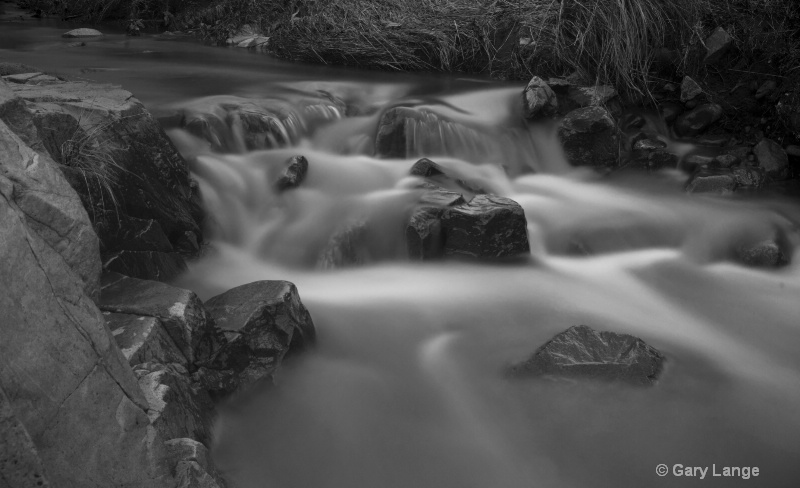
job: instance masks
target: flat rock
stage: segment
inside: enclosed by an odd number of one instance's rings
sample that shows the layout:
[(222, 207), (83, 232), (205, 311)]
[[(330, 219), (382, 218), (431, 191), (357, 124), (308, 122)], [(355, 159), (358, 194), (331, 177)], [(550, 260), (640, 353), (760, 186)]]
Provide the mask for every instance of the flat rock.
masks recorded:
[(293, 156), (286, 161), (285, 166), (275, 183), (275, 187), (278, 192), (282, 192), (292, 188), (298, 187), (304, 180), (308, 171), (309, 164), (307, 159), (301, 155)]
[(158, 318), (165, 328), (170, 337), (186, 359), (190, 367), (210, 361), (224, 341), (219, 331), (200, 300), (193, 292), (155, 281), (141, 280), (113, 273), (104, 274), (100, 308), (104, 311)]
[(723, 111), (722, 107), (717, 104), (704, 104), (696, 107), (690, 111), (678, 116), (674, 124), (675, 131), (681, 136), (686, 137), (691, 137), (696, 136), (704, 132), (722, 117)]
[(523, 97), (525, 117), (529, 119), (551, 116), (555, 114), (558, 110), (558, 103), (557, 96), (546, 82), (538, 76), (533, 76), (523, 92)]
[(662, 369), (664, 358), (661, 353), (640, 339), (630, 335), (604, 331), (598, 332), (585, 325), (574, 326), (559, 334), (535, 351), (529, 359), (510, 368), (509, 373), (513, 376), (537, 376), (616, 381), (637, 385), (648, 386), (655, 383)]
[(156, 317), (104, 312), (104, 316), (106, 323), (122, 353), (132, 366), (143, 363), (154, 362), (166, 364), (171, 363), (177, 363), (188, 367), (187, 361), (167, 332), (160, 320)]
[(84, 38), (99, 37), (103, 36), (103, 33), (97, 30), (89, 28), (77, 28), (79, 29), (74, 29), (63, 34), (62, 33), (62, 37), (67, 38)]
[(210, 314), (228, 338), (228, 342), (222, 349), (215, 363), (216, 369), (237, 371), (244, 385), (272, 378), (287, 353), (291, 350), (298, 350), (315, 343), (316, 332), (311, 316), (301, 301), (296, 286), (288, 281), (256, 281), (230, 290), (207, 301), (206, 306)]
[(587, 107), (577, 109), (567, 114), (561, 122), (558, 130), (558, 134), (564, 148), (565, 153), (570, 164), (577, 166), (597, 166), (604, 167), (615, 166), (619, 163), (620, 141), (620, 132), (610, 113), (602, 107)]
[(527, 233), (527, 223), (522, 207), (511, 199), (490, 195), (478, 195), (471, 202), (445, 208), (441, 218), (444, 240), (444, 255), (455, 256), (484, 259), (506, 258), (527, 255), (530, 251)]

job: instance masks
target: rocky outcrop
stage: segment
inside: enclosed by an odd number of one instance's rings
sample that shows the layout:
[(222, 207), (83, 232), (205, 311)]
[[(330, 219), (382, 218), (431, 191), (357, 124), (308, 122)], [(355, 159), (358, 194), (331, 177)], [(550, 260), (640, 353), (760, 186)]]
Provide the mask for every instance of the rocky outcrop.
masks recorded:
[[(125, 271), (138, 277), (169, 279), (183, 267), (181, 255), (173, 251), (188, 232), (202, 243), (201, 221), (202, 215), (196, 187), (190, 180), (186, 163), (177, 152), (159, 125), (131, 93), (114, 86), (72, 82), (60, 82), (55, 84), (39, 85), (27, 83), (0, 86), (0, 118), (31, 148), (55, 161), (69, 183), (78, 193), (95, 227), (102, 238), (111, 237), (102, 241), (103, 262)], [(142, 249), (143, 242), (134, 237), (140, 230), (139, 221), (155, 222), (173, 249), (166, 249), (161, 240), (155, 248)], [(135, 225), (131, 228), (123, 227), (130, 223)]]
[(558, 130), (558, 134), (564, 148), (565, 153), (570, 164), (577, 166), (615, 167), (619, 164), (620, 150), (620, 132), (611, 114), (605, 108), (594, 106), (577, 109), (567, 114), (561, 122)]
[[(81, 275), (81, 270), (98, 268), (96, 251), (75, 248), (75, 253), (68, 252), (71, 229), (85, 229), (80, 235), (92, 235), (91, 226), (85, 212), (71, 211), (80, 207), (80, 199), (63, 179), (50, 158), (38, 155), (20, 139), (9, 136), (5, 124), (0, 123), (4, 141), (13, 147), (0, 162), (0, 269), (0, 310), (4, 311), (0, 325), (0, 386), (6, 393), (11, 408), (30, 436), (48, 473), (50, 482), (57, 486), (105, 487), (109, 486), (146, 487), (164, 487), (170, 476), (164, 465), (160, 438), (150, 425), (146, 413), (148, 405), (132, 372), (105, 325), (102, 315), (92, 300), (93, 289)], [(25, 173), (43, 175), (36, 180), (47, 184), (21, 205), (17, 203), (26, 193)], [(31, 208), (54, 219), (35, 222), (27, 215)], [(61, 233), (63, 240), (53, 241)], [(93, 237), (84, 242), (96, 242)]]
[(282, 192), (299, 186), (305, 178), (308, 171), (308, 161), (304, 156), (300, 155), (291, 157), (285, 164), (285, 167), (275, 182), (275, 187), (278, 192)]
[(210, 314), (225, 333), (228, 340), (215, 360), (214, 368), (218, 370), (229, 370), (235, 372), (241, 385), (246, 386), (258, 382), (272, 379), (284, 357), (291, 350), (299, 350), (314, 343), (316, 334), (312, 318), (301, 301), (296, 287), (291, 283), (284, 281), (258, 281), (234, 288), (207, 301), (206, 306)]
[(522, 377), (528, 376), (615, 381), (637, 385), (648, 386), (655, 383), (662, 370), (664, 358), (661, 353), (640, 339), (630, 335), (604, 331), (598, 332), (585, 325), (572, 327), (556, 336), (538, 349), (529, 359), (510, 368), (508, 372), (511, 376)]
[(157, 318), (185, 359), (190, 368), (210, 362), (224, 342), (221, 334), (200, 300), (194, 292), (153, 281), (141, 280), (113, 273), (107, 273), (103, 278), (103, 283), (100, 308), (105, 312)]

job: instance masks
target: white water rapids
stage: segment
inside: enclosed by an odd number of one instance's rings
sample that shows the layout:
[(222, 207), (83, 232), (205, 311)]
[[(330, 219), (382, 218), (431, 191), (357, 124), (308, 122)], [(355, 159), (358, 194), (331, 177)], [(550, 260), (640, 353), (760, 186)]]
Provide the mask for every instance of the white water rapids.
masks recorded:
[[(393, 487), (467, 488), (671, 486), (790, 486), (800, 478), (800, 386), (799, 267), (764, 270), (743, 267), (729, 260), (734, 242), (769, 237), (776, 227), (794, 230), (798, 208), (787, 202), (739, 201), (684, 195), (679, 174), (601, 180), (588, 172), (569, 170), (550, 128), (523, 126), (512, 106), (520, 100), (518, 90), (474, 90), (438, 101), (471, 129), (416, 127), (409, 160), (381, 160), (369, 156), (379, 115), (329, 120), (285, 148), (236, 154), (214, 154), (184, 131), (170, 132), (180, 149), (191, 158), (211, 217), (213, 248), (181, 282), (206, 298), (234, 286), (261, 279), (286, 279), (296, 283), (318, 329), (318, 347), (283, 368), (277, 387), (226, 408), (217, 426), (216, 460), (238, 487), (310, 488)], [(404, 223), (419, 194), (407, 172), (418, 156), (431, 156), (451, 172), (522, 204), (526, 214), (533, 256), (525, 263), (498, 265), (451, 262), (409, 263), (403, 245)], [(634, 334), (663, 352), (669, 360), (660, 382), (654, 388), (638, 389), (614, 385), (511, 381), (502, 378), (502, 367), (524, 358), (553, 335), (577, 324)], [(367, 219), (373, 230), (369, 244), (373, 261), (360, 267), (323, 271), (313, 268), (319, 253), (334, 232), (354, 219)], [(760, 467), (759, 478), (659, 478), (654, 469), (659, 465)], [(288, 156), (304, 154), (310, 162), (308, 177), (299, 188), (279, 195), (270, 188)], [(356, 101), (386, 104), (404, 92), (383, 85)], [(464, 160), (464, 147), (478, 148), (485, 163)], [(593, 255), (574, 254), (576, 240)]]

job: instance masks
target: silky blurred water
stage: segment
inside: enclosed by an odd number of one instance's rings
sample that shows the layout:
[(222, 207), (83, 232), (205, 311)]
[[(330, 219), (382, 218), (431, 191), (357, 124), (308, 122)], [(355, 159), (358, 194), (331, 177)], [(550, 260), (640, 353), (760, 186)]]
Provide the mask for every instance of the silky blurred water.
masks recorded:
[[(737, 243), (770, 238), (778, 228), (790, 237), (796, 262), (798, 204), (789, 200), (704, 197), (682, 193), (685, 175), (675, 172), (602, 178), (589, 171), (573, 169), (565, 161), (551, 124), (530, 125), (520, 119), (520, 86), (453, 77), (362, 72), (285, 63), (241, 50), (113, 35), (83, 48), (66, 48), (54, 26), (0, 25), (0, 58), (46, 67), (70, 76), (123, 84), (159, 116), (182, 113), (218, 114), (220, 136), (230, 142), (223, 150), (174, 125), (167, 132), (187, 160), (204, 196), (211, 247), (178, 282), (207, 299), (234, 286), (265, 278), (294, 281), (317, 326), (319, 343), (313, 350), (292, 358), (279, 373), (277, 385), (224, 405), (216, 427), (214, 459), (235, 486), (245, 488), (408, 488), (716, 486), (792, 487), (800, 481), (800, 355), (800, 270), (796, 264), (776, 270), (747, 268), (731, 259)], [(404, 223), (421, 194), (408, 170), (421, 155), (433, 158), (458, 178), (521, 203), (527, 219), (532, 255), (517, 263), (409, 262), (403, 242)], [(661, 351), (668, 360), (660, 382), (647, 389), (605, 384), (503, 379), (502, 368), (524, 358), (555, 334), (577, 324), (636, 335)], [(241, 124), (219, 116), (225, 105), (244, 101), (279, 109), (288, 138), (249, 150)], [(407, 159), (373, 158), (375, 134), (381, 113), (391, 106), (411, 106), (431, 115), (411, 127)], [(336, 233), (354, 222), (368, 222), (369, 261), (360, 266), (319, 270), (318, 256)], [(753, 479), (658, 477), (654, 469), (658, 464), (694, 466), (755, 466), (761, 473)], [(300, 187), (278, 195), (272, 187), (287, 158), (300, 153), (309, 159), (309, 174)], [(320, 109), (332, 98), (348, 107), (344, 112)]]

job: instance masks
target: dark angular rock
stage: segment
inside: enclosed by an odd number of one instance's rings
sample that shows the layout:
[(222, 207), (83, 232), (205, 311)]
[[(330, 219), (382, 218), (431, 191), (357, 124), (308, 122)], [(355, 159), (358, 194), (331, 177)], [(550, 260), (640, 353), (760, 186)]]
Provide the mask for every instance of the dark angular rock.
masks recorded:
[(664, 359), (660, 352), (634, 336), (604, 331), (598, 332), (585, 325), (572, 327), (556, 336), (538, 349), (528, 360), (513, 366), (509, 370), (509, 375), (521, 377), (530, 376), (562, 377), (580, 379), (593, 379), (622, 382), (637, 385), (648, 386), (654, 384), (661, 372)]
[(719, 61), (730, 49), (733, 45), (733, 38), (722, 27), (718, 27), (705, 41), (706, 53), (705, 62), (709, 64), (713, 64)]
[(206, 305), (211, 315), (228, 338), (228, 342), (222, 349), (215, 362), (214, 370), (232, 370), (238, 373), (242, 385), (248, 385), (264, 379), (271, 379), (279, 367), (285, 355), (291, 350), (299, 350), (314, 343), (316, 332), (310, 315), (301, 301), (296, 286), (287, 281), (258, 281), (234, 288), (207, 301)]
[(225, 340), (200, 300), (193, 292), (154, 281), (142, 280), (110, 273), (104, 275), (100, 309), (104, 311), (152, 317), (158, 318), (191, 367), (209, 362)]
[(308, 169), (308, 161), (304, 156), (299, 155), (291, 157), (287, 160), (285, 168), (275, 183), (276, 191), (282, 192), (292, 188), (296, 188), (302, 183), (306, 176)]
[(680, 98), (681, 102), (686, 102), (695, 98), (704, 92), (703, 91), (699, 84), (689, 76), (685, 76), (682, 81), (681, 86), (681, 91)]
[(414, 109), (406, 107), (395, 107), (385, 111), (379, 122), (375, 145), (375, 152), (377, 156), (388, 158), (405, 158), (408, 152), (406, 132), (406, 118), (419, 118), (419, 113)]
[(415, 176), (428, 177), (442, 175), (446, 174), (444, 168), (427, 158), (421, 158), (410, 168), (409, 174)]
[(588, 107), (574, 110), (566, 115), (561, 122), (558, 133), (568, 160), (572, 165), (581, 166), (585, 165), (610, 167), (618, 165), (619, 159), (620, 132), (608, 111), (601, 107)]
[(101, 243), (101, 252), (106, 253), (110, 251), (153, 251), (169, 253), (174, 250), (172, 245), (157, 221), (133, 218), (113, 211), (106, 211), (103, 216), (95, 215), (95, 228)]
[(534, 76), (529, 82), (523, 92), (523, 97), (525, 117), (531, 119), (554, 115), (558, 109), (558, 101), (556, 95), (546, 82), (538, 76)]
[(356, 220), (344, 224), (334, 231), (326, 244), (320, 252), (316, 264), (317, 269), (334, 269), (343, 267), (363, 265), (371, 260), (367, 238), (367, 222), (363, 220)]
[(160, 320), (156, 317), (104, 312), (104, 316), (106, 323), (122, 353), (131, 365), (152, 362), (167, 364), (172, 363), (177, 363), (188, 367), (187, 361), (167, 332)]
[(692, 110), (679, 116), (675, 122), (674, 127), (678, 135), (685, 137), (692, 137), (700, 134), (706, 130), (712, 125), (719, 120), (723, 113), (722, 106), (715, 104), (704, 104), (698, 106)]
[(210, 397), (201, 389), (193, 385), (187, 371), (178, 364), (165, 365), (156, 363), (145, 363), (134, 366), (134, 370), (140, 387), (149, 405), (148, 414), (151, 424), (161, 435), (163, 439), (183, 438), (187, 437), (203, 442), (208, 442), (210, 438), (213, 406)]
[(478, 195), (471, 202), (452, 207), (447, 207), (442, 214), (441, 223), (444, 236), (444, 255), (449, 256), (457, 256), (483, 259), (504, 258), (525, 255), (530, 252), (527, 231), (527, 223), (523, 210), (520, 205), (508, 198), (488, 195)]
[(443, 209), (439, 207), (431, 207), (427, 206), (416, 209), (409, 218), (405, 233), (407, 248), (410, 259), (415, 260), (426, 260), (439, 258), (443, 256), (444, 252), (444, 240), (441, 219), (443, 213)]
[(103, 270), (107, 272), (115, 272), (135, 278), (146, 280), (169, 281), (177, 277), (187, 269), (185, 261), (180, 254), (172, 252), (167, 253), (154, 251), (131, 251), (123, 250), (103, 256)]

